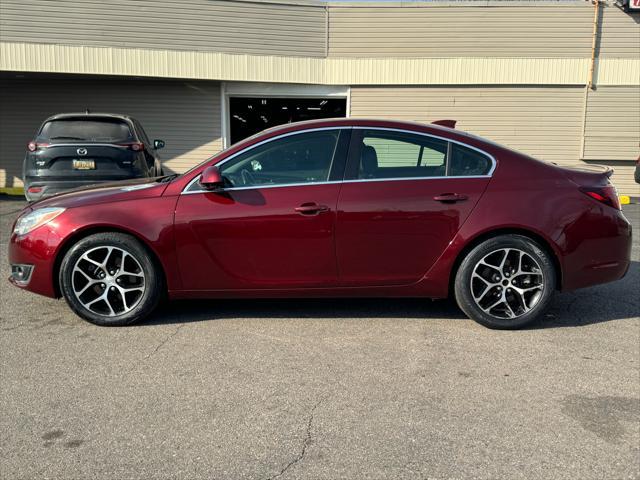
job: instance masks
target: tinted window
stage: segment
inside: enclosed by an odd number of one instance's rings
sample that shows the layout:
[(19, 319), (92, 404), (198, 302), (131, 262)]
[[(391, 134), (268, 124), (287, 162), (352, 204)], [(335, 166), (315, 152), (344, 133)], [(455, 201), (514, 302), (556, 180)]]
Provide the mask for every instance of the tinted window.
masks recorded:
[(377, 130), (364, 130), (363, 135), (361, 152), (357, 178), (364, 179), (389, 178), (431, 177), (445, 176), (447, 142), (425, 136), (403, 132), (396, 132)]
[(323, 182), (328, 180), (340, 130), (327, 130), (292, 135), (271, 141), (250, 150), (222, 165), (221, 173), (230, 186), (237, 187)]
[(132, 140), (132, 133), (127, 123), (116, 119), (92, 119), (88, 120), (78, 119), (61, 119), (50, 121), (45, 123), (38, 137), (41, 140), (58, 141), (62, 142), (67, 141), (102, 142), (122, 142)]
[(491, 169), (492, 163), (488, 157), (478, 151), (456, 144), (452, 144), (452, 151), (449, 169), (449, 175), (454, 176), (470, 176), (487, 175)]

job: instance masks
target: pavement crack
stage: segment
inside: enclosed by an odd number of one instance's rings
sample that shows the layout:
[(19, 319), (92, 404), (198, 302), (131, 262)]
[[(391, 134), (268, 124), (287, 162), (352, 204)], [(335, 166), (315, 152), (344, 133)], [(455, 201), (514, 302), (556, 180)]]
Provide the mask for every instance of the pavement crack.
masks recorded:
[(306, 434), (302, 444), (302, 448), (296, 457), (295, 457), (281, 469), (279, 473), (267, 478), (266, 480), (273, 480), (280, 477), (287, 472), (290, 468), (303, 460), (306, 454), (307, 450), (311, 443), (312, 439), (312, 429), (314, 417), (315, 412), (318, 407), (326, 398), (321, 398), (312, 408), (310, 412), (307, 424), (306, 430)]
[(164, 338), (155, 348), (155, 349), (144, 357), (144, 360), (148, 360), (150, 358), (154, 355), (178, 333), (186, 324), (182, 324), (178, 325), (176, 329), (171, 333)]

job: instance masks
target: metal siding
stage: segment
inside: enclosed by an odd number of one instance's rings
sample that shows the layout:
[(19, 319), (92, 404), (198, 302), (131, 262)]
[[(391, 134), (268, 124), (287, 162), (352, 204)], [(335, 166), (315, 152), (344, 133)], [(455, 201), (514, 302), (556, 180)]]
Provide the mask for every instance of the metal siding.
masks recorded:
[(111, 0), (107, 2), (95, 0), (2, 0), (0, 11), (0, 41), (19, 42), (163, 49), (319, 57), (325, 55), (326, 28), (325, 9), (320, 6), (289, 5), (208, 0), (157, 1), (151, 0)]
[[(219, 80), (337, 85), (415, 85), (419, 84), (432, 85), (497, 85), (501, 84), (524, 85), (580, 85), (586, 82), (589, 64), (588, 58), (438, 58), (315, 58), (229, 54), (217, 52), (196, 52), (165, 50), (154, 50), (0, 42), (0, 70), (31, 72), (74, 73), (175, 78), (193, 78)], [(634, 72), (640, 72), (640, 59), (604, 59), (599, 62), (598, 84), (635, 84)]]
[(629, 167), (622, 165), (614, 168), (619, 179), (614, 182), (620, 191), (636, 194), (640, 194), (640, 186), (633, 181), (633, 162), (640, 154), (640, 86), (636, 87), (601, 87), (589, 93), (587, 104), (587, 113), (585, 127), (585, 140), (584, 159), (594, 161), (629, 160)]
[(593, 8), (589, 2), (566, 5), (456, 6), (452, 5), (412, 7), (410, 4), (396, 7), (352, 7), (330, 6), (329, 11), (329, 55), (352, 57), (372, 56), (415, 57), (534, 57), (547, 58), (560, 57), (586, 58), (590, 56), (593, 18)]
[[(447, 57), (451, 56), (508, 57), (565, 57), (590, 58), (593, 22), (593, 7), (591, 2), (560, 5), (543, 4), (527, 6), (519, 5), (501, 6), (496, 4), (491, 5), (465, 6), (413, 6), (409, 4), (393, 7), (349, 7), (333, 6), (329, 8), (329, 56), (382, 56)], [(640, 58), (640, 27), (637, 15), (628, 14), (611, 2), (601, 2), (599, 58)]]
[[(640, 58), (640, 15), (627, 13), (617, 6), (611, 3), (603, 5), (601, 12), (601, 25), (599, 33), (599, 37), (598, 54), (600, 58), (629, 58), (636, 59)], [(640, 77), (635, 78), (640, 82)]]
[(158, 138), (165, 140), (167, 147), (159, 151), (166, 173), (184, 171), (222, 149), (220, 125), (220, 88), (218, 82), (133, 80), (117, 79), (5, 79), (0, 80), (0, 187), (21, 187), (22, 163), (27, 145), (44, 119), (56, 113), (90, 110), (96, 112), (107, 112), (128, 114), (138, 119), (151, 139)]

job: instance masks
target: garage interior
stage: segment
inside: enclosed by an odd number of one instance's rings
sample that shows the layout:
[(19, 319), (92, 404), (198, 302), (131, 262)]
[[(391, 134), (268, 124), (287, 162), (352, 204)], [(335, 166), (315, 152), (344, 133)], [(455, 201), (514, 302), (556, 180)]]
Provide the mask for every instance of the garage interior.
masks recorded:
[(261, 97), (229, 97), (229, 106), (230, 140), (232, 144), (268, 128), (284, 124), (308, 120), (342, 117), (346, 117), (346, 98), (295, 98)]

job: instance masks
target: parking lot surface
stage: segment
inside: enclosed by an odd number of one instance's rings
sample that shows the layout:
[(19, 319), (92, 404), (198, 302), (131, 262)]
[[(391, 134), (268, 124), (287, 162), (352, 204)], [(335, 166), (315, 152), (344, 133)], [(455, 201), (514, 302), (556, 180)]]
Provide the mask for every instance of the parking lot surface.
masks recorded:
[[(74, 316), (64, 303), (24, 292), (8, 284), (7, 244), (12, 220), (25, 203), (0, 199), (1, 226), (0, 287), (0, 478), (122, 479), (221, 478), (399, 479), (526, 478), (638, 479), (640, 472), (640, 247), (636, 233), (631, 270), (622, 281), (556, 296), (544, 320), (523, 331), (490, 331), (465, 318), (451, 301), (403, 300), (216, 301), (176, 302), (164, 305), (150, 321), (134, 327), (98, 328)], [(640, 233), (640, 205), (625, 206), (625, 213)]]

